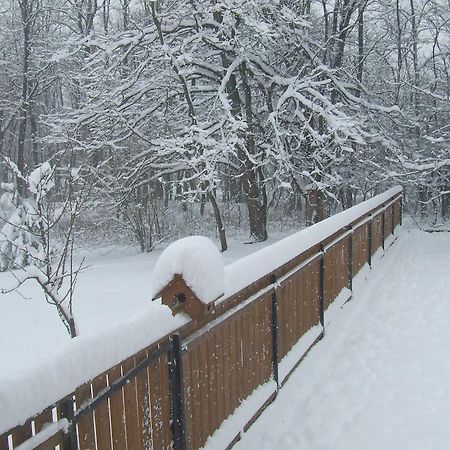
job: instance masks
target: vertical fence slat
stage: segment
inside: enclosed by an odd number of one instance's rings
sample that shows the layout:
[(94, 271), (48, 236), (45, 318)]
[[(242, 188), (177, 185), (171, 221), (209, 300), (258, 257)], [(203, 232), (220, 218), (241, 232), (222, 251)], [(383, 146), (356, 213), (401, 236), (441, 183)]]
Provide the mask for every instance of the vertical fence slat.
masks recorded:
[(168, 356), (166, 355), (159, 358), (159, 367), (161, 383), (161, 412), (162, 434), (162, 439), (163, 449), (172, 449), (172, 433), (170, 425), (170, 409), (171, 395), (169, 382), (168, 369)]
[[(164, 440), (162, 426), (162, 412), (161, 391), (162, 383), (161, 379), (166, 375), (160, 371), (160, 361), (158, 360), (149, 367), (150, 402), (151, 412), (151, 424), (153, 448), (163, 448), (163, 444)], [(167, 367), (165, 371), (169, 371)]]
[(8, 439), (8, 435), (6, 434), (2, 434), (4, 435), (0, 435), (0, 449), (3, 450), (8, 450), (9, 448)]
[(39, 433), (42, 429), (44, 425), (48, 424), (53, 422), (52, 407), (49, 407), (37, 416), (34, 420), (35, 429), (35, 433)]
[[(111, 427), (112, 439), (112, 446), (114, 450), (126, 450), (125, 410), (123, 396), (123, 390), (119, 388), (119, 390), (111, 394), (110, 401)], [(121, 377), (122, 373), (121, 366), (118, 365), (108, 372), (108, 381), (110, 385), (116, 380)]]
[(218, 391), (217, 360), (218, 356), (217, 351), (217, 345), (216, 332), (212, 331), (208, 340), (209, 340), (208, 356), (209, 376), (209, 388), (210, 398), (209, 404), (210, 410), (210, 436), (219, 427), (218, 406)]
[[(126, 437), (127, 449), (139, 449), (138, 438), (139, 426), (138, 428), (137, 406), (136, 379), (131, 379), (123, 388), (125, 416), (125, 421)], [(124, 374), (126, 373), (134, 367), (134, 359), (131, 357), (122, 363), (122, 370)]]
[(239, 378), (241, 361), (240, 358), (240, 342), (239, 325), (237, 320), (231, 320), (230, 338), (231, 342), (232, 360), (232, 382), (231, 387), (233, 394), (233, 400), (231, 410), (232, 412), (239, 405), (240, 401), (240, 376)]
[(294, 344), (303, 333), (304, 327), (302, 321), (305, 315), (305, 308), (303, 290), (304, 285), (303, 276), (304, 272), (298, 272), (293, 278), (294, 290), (296, 310), (295, 325), (295, 329), (296, 331), (294, 339)]
[[(81, 418), (80, 419), (77, 424), (78, 436), (78, 441), (80, 450), (87, 450), (96, 449), (95, 442), (95, 435), (93, 417), (93, 413), (88, 414), (88, 415)], [(86, 383), (78, 388), (75, 393), (76, 404), (78, 410), (84, 402), (92, 398), (91, 393), (91, 387), (90, 383)]]
[[(98, 450), (107, 450), (111, 449), (111, 435), (108, 400), (105, 400), (98, 405), (94, 413), (94, 418), (97, 446)], [(98, 395), (100, 391), (107, 387), (107, 379), (105, 374), (98, 376), (92, 380), (92, 391), (94, 397)]]
[(198, 355), (198, 350), (195, 346), (191, 351), (192, 370), (193, 380), (192, 385), (193, 391), (193, 395), (192, 399), (193, 403), (195, 432), (194, 437), (194, 448), (198, 448), (201, 447), (200, 442), (202, 434), (202, 426), (200, 404), (201, 400), (200, 391), (200, 375)]
[[(149, 397), (149, 384), (147, 376), (147, 370), (141, 370), (136, 376), (137, 410), (138, 434), (139, 448), (144, 449), (150, 448), (151, 440), (150, 408)], [(147, 355), (146, 351), (142, 351), (134, 356), (134, 363), (136, 367), (145, 360)]]
[(192, 368), (191, 363), (190, 352), (186, 351), (183, 355), (183, 370), (185, 406), (185, 421), (186, 443), (186, 449), (193, 450), (193, 435), (195, 431), (193, 427), (194, 426), (193, 419), (193, 412), (192, 391)]
[(209, 419), (210, 413), (209, 396), (209, 385), (208, 350), (208, 342), (205, 338), (200, 345), (199, 350), (199, 363), (201, 386), (201, 405), (200, 407), (202, 415), (202, 446), (206, 441), (206, 440), (209, 435), (210, 431)]
[(241, 316), (242, 338), (243, 362), (242, 384), (243, 386), (242, 400), (244, 400), (248, 394), (252, 381), (252, 366), (251, 343), (250, 317), (251, 311), (250, 313), (251, 307), (245, 309), (245, 312)]
[(23, 425), (14, 429), (12, 436), (13, 448), (23, 443), (32, 436), (31, 420), (29, 420)]
[(255, 327), (254, 325), (255, 339), (254, 345), (256, 350), (255, 356), (255, 362), (256, 374), (258, 385), (266, 381), (264, 375), (264, 343), (263, 336), (264, 317), (262, 313), (264, 308), (265, 298), (258, 303), (256, 309), (254, 319)]
[(277, 325), (278, 335), (277, 339), (278, 345), (278, 362), (280, 362), (287, 352), (287, 345), (286, 341), (287, 329), (286, 313), (287, 293), (287, 287), (286, 283), (283, 283), (281, 289), (278, 290), (277, 297)]
[(278, 343), (279, 339), (278, 312), (279, 311), (278, 304), (278, 291), (275, 286), (276, 286), (276, 278), (273, 274), (272, 281), (274, 285), (274, 290), (272, 294), (271, 301), (271, 331), (272, 363), (272, 375), (276, 383), (278, 389), (279, 386), (279, 375), (278, 370), (279, 354), (279, 350)]
[(226, 350), (224, 353), (224, 374), (225, 372), (224, 381), (224, 414), (226, 419), (231, 413), (232, 411), (233, 398), (232, 369), (233, 353), (232, 353), (230, 333), (231, 327), (229, 320), (223, 328), (224, 338), (224, 343)]
[(217, 329), (216, 335), (216, 348), (217, 380), (217, 403), (218, 425), (222, 424), (222, 421), (226, 419), (225, 410), (225, 393), (224, 389), (225, 379), (224, 354), (229, 350), (224, 347), (224, 327), (222, 326)]

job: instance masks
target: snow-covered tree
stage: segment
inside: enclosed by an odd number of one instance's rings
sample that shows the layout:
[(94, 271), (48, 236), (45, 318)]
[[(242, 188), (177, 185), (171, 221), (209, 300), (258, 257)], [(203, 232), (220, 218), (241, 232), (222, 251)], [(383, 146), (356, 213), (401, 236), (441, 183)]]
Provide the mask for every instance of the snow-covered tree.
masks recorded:
[(15, 164), (8, 160), (8, 164), (14, 171), (16, 176), (21, 178), (28, 194), (20, 196), (17, 190), (12, 191), (11, 186), (7, 186), (8, 206), (9, 214), (2, 219), (3, 225), (0, 231), (0, 270), (10, 270), (16, 281), (13, 286), (0, 290), (4, 293), (18, 290), (26, 280), (35, 280), (41, 288), (47, 302), (55, 307), (63, 323), (72, 337), (77, 335), (76, 325), (72, 309), (73, 297), (78, 275), (83, 268), (83, 261), (75, 267), (73, 257), (75, 223), (83, 208), (86, 193), (79, 177), (79, 170), (66, 169), (59, 182), (59, 195), (53, 193), (55, 185), (55, 168), (45, 161), (27, 176), (22, 175)]

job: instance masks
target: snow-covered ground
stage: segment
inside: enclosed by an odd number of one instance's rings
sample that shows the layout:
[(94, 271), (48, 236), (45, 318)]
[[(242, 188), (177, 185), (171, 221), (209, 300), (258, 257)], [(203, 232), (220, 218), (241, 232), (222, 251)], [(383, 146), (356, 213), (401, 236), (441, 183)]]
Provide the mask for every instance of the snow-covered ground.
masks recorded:
[[(90, 266), (79, 278), (74, 301), (74, 312), (80, 335), (97, 333), (102, 329), (119, 323), (136, 314), (150, 309), (166, 318), (161, 305), (151, 302), (151, 280), (154, 267), (163, 247), (150, 253), (142, 254), (132, 248), (122, 248), (112, 247), (78, 251), (77, 258), (86, 257), (86, 264)], [(35, 366), (39, 359), (50, 355), (67, 344), (69, 337), (53, 306), (48, 305), (36, 284), (29, 280), (21, 289), (20, 293), (0, 294), (0, 315), (1, 319), (0, 334), (0, 355), (1, 365), (0, 378), (13, 378)], [(288, 233), (273, 233), (267, 242), (249, 245), (244, 244), (247, 238), (230, 240), (230, 249), (223, 255), (224, 263), (228, 264), (250, 253), (269, 245), (282, 238)], [(7, 288), (15, 283), (11, 273), (0, 273), (0, 288)]]
[(316, 345), (280, 391), (277, 398), (243, 436), (235, 449), (374, 450), (392, 450), (402, 448), (410, 450), (438, 450), (450, 447), (450, 276), (450, 233), (429, 234), (416, 230), (404, 232), (382, 260), (378, 262), (367, 277), (360, 277), (355, 284), (353, 300), (347, 303), (328, 326), (324, 339)]

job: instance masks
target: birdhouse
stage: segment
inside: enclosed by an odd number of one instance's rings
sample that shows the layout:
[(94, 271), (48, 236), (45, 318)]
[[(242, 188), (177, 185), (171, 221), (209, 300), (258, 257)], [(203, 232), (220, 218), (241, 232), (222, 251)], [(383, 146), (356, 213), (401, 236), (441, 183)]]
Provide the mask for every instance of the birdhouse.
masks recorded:
[(217, 299), (224, 294), (224, 282), (225, 276), (224, 267), (221, 255), (216, 246), (208, 238), (200, 236), (190, 236), (176, 241), (168, 246), (160, 256), (155, 266), (152, 277), (153, 299), (162, 297), (162, 303), (170, 307), (174, 315), (180, 312), (186, 313), (196, 322), (200, 322), (214, 311), (214, 305)]
[(183, 312), (189, 315), (194, 321), (199, 322), (214, 311), (214, 302), (206, 303), (202, 302), (185, 282), (181, 274), (175, 274), (171, 282), (156, 294), (155, 295), (153, 300), (162, 297), (162, 304), (163, 304), (169, 307), (174, 315), (180, 312)]

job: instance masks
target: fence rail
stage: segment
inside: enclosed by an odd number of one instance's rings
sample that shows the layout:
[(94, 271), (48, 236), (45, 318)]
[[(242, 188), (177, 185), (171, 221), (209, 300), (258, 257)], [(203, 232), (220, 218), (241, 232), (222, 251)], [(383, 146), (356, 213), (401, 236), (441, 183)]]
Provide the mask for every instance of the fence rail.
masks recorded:
[[(79, 387), (73, 393), (22, 424), (0, 435), (0, 449), (61, 449), (65, 450), (170, 449), (197, 449), (203, 447), (227, 419), (243, 410), (253, 409), (250, 418), (242, 414), (238, 428), (229, 427), (225, 439), (231, 444), (239, 435), (239, 431), (250, 422), (260, 409), (273, 399), (278, 389), (311, 345), (322, 336), (328, 312), (335, 303), (347, 301), (351, 294), (353, 277), (367, 264), (371, 267), (373, 256), (381, 249), (387, 249), (387, 241), (392, 241), (396, 226), (401, 224), (402, 204), (401, 191), (397, 189), (370, 209), (297, 256), (219, 303), (207, 323), (194, 324), (151, 345)], [(266, 386), (265, 395), (250, 407), (242, 408), (261, 386)]]

